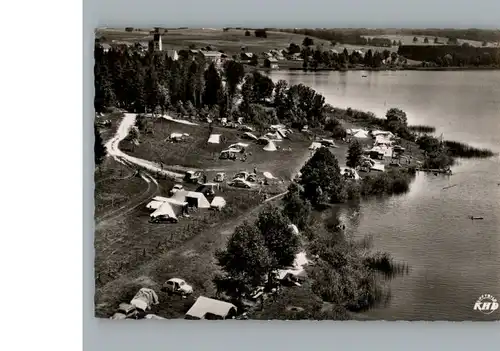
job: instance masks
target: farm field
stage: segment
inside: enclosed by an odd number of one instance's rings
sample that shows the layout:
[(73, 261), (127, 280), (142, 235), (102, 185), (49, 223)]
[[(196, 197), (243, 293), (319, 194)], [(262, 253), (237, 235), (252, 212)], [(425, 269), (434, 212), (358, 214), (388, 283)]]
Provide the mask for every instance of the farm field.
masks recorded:
[[(221, 29), (202, 29), (191, 28), (189, 29), (170, 29), (162, 37), (162, 44), (168, 49), (176, 49), (174, 50), (186, 49), (191, 46), (198, 48), (202, 48), (208, 46), (215, 50), (221, 50), (229, 54), (237, 54), (241, 52), (241, 48), (245, 47), (246, 51), (258, 53), (265, 52), (274, 49), (283, 49), (288, 47), (292, 43), (300, 45), (306, 36), (290, 33), (267, 31), (267, 38), (257, 38), (254, 34), (254, 30), (250, 29), (250, 36), (245, 36), (245, 30), (241, 29), (231, 29), (226, 32)], [(148, 31), (139, 31), (127, 32), (124, 30), (119, 30), (103, 29), (96, 32), (104, 37), (103, 42), (111, 43), (113, 41), (132, 42), (147, 42), (153, 38)], [(330, 42), (318, 39), (314, 39), (316, 44), (321, 44), (330, 46)]]

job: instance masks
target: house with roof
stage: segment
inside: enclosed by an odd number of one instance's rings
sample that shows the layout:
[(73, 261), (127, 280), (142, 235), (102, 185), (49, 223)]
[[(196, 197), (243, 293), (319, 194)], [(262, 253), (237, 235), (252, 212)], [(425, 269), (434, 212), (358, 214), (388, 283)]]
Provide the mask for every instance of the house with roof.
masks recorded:
[(206, 60), (215, 63), (216, 66), (221, 66), (223, 62), (227, 57), (227, 56), (220, 52), (214, 51), (199, 51), (199, 54), (203, 56)]
[(275, 58), (266, 58), (264, 61), (264, 67), (267, 68), (273, 69), (277, 69), (279, 68), (278, 64), (278, 60)]
[(252, 59), (253, 59), (254, 56), (257, 56), (253, 53), (249, 52), (242, 52), (240, 55), (240, 59), (244, 61), (248, 61)]
[(104, 52), (108, 52), (111, 48), (112, 47), (108, 44), (104, 43), (105, 44), (101, 44), (101, 48), (102, 47)]

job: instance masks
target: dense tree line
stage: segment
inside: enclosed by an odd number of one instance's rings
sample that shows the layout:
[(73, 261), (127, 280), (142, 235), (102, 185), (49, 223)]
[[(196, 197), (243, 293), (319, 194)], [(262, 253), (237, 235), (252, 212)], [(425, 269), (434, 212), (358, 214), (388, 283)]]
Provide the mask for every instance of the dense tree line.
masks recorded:
[[(202, 117), (243, 117), (246, 122), (264, 127), (270, 123), (279, 122), (299, 127), (305, 125), (318, 126), (325, 122), (325, 98), (312, 89), (302, 84), (289, 86), (287, 82), (283, 80), (274, 84), (270, 78), (258, 72), (245, 73), (244, 65), (234, 60), (227, 60), (222, 68), (205, 61), (201, 56), (188, 54), (174, 61), (163, 53), (149, 53), (141, 54), (131, 49), (112, 49), (106, 52), (97, 44), (95, 51), (95, 97), (94, 104), (97, 112), (103, 112), (110, 107), (116, 107), (138, 113), (160, 113), (173, 112), (183, 116)], [(238, 105), (236, 101), (241, 97), (243, 102)]]
[(342, 30), (318, 29), (300, 29), (294, 28), (296, 29), (280, 29), (280, 31), (294, 33), (316, 38), (329, 41), (333, 43), (339, 43), (357, 45), (368, 45), (368, 40), (363, 36), (364, 30), (359, 30), (346, 31)]
[(364, 28), (350, 29), (340, 29), (274, 29), (279, 31), (301, 34), (310, 36), (326, 40), (335, 41), (341, 43), (357, 45), (363, 45), (363, 36), (375, 37), (386, 34), (419, 36), (431, 38), (442, 37), (448, 38), (453, 40), (456, 39), (470, 40), (482, 42), (500, 42), (500, 30), (496, 29), (479, 29), (475, 28), (465, 29), (440, 29), (436, 28), (422, 29), (402, 29), (392, 30)]
[(433, 63), (438, 66), (448, 67), (452, 66), (456, 67), (465, 66), (496, 66), (500, 65), (500, 48), (482, 47), (474, 47), (467, 44), (461, 45), (446, 45), (442, 46), (432, 45), (427, 46), (423, 45), (403, 45), (398, 48), (398, 54), (408, 59)]

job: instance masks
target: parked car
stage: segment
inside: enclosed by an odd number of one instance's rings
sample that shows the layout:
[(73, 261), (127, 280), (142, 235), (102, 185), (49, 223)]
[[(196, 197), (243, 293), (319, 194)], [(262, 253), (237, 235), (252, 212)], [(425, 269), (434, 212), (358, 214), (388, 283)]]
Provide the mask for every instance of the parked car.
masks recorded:
[(176, 193), (177, 191), (182, 190), (184, 189), (182, 184), (175, 184), (171, 190), (170, 191), (170, 195), (172, 195)]
[(215, 182), (223, 182), (225, 179), (225, 173), (221, 172), (222, 173), (217, 173), (214, 179)]
[(247, 180), (247, 179), (250, 174), (250, 173), (243, 171), (244, 172), (240, 172), (236, 174), (233, 178), (234, 179), (232, 180), (237, 179)]
[(228, 183), (228, 185), (241, 188), (247, 188), (247, 189), (252, 187), (250, 183), (245, 180), (238, 178), (237, 179), (233, 179), (232, 181)]
[(202, 175), (203, 175), (202, 172), (198, 171), (187, 171), (185, 175), (185, 180), (192, 183), (196, 183), (200, 181), (201, 181)]
[(189, 295), (193, 293), (193, 288), (182, 279), (178, 278), (172, 278), (167, 281), (163, 284), (162, 290), (170, 294), (179, 294), (185, 296), (185, 295)]

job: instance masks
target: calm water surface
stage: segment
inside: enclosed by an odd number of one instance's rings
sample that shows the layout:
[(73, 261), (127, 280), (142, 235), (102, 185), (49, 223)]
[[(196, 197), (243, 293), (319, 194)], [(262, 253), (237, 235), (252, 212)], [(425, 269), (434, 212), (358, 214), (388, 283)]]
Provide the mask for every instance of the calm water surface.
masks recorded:
[[(449, 176), (419, 173), (407, 194), (383, 200), (372, 200), (362, 203), (360, 207), (343, 209), (341, 214), (351, 232), (358, 237), (371, 236), (375, 249), (388, 251), (398, 260), (406, 262), (410, 265), (410, 274), (391, 281), (392, 298), (388, 306), (371, 310), (368, 315), (377, 319), (434, 320), (500, 320), (500, 310), (486, 316), (473, 310), (474, 303), (480, 295), (488, 293), (500, 300), (500, 157), (484, 160), (461, 160), (453, 169), (455, 175)], [(322, 93), (331, 105), (371, 111), (381, 117), (389, 107), (400, 107), (407, 113), (410, 124), (425, 124), (435, 126), (438, 134), (444, 133), (444, 139), (461, 141), (500, 152), (500, 71), (434, 72), (331, 72), (311, 73), (278, 71), (270, 74), (273, 80), (284, 79), (293, 84), (303, 83)], [(483, 216), (484, 220), (470, 221), (469, 215)], [(442, 188), (457, 184), (448, 190)]]

